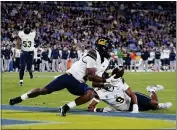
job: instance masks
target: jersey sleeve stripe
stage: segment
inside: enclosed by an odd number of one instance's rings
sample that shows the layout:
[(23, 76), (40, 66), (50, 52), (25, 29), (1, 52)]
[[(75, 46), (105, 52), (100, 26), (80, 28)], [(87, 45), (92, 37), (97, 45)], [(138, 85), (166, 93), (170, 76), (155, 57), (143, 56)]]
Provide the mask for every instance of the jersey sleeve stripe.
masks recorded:
[(97, 59), (97, 55), (95, 50), (90, 50), (87, 54), (87, 56), (89, 56), (95, 60)]

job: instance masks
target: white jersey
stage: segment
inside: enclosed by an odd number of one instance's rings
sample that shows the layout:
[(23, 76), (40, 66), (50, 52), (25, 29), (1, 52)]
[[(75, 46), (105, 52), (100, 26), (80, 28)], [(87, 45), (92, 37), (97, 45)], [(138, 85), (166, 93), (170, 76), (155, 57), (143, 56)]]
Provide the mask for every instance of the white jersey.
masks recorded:
[(99, 66), (96, 72), (96, 76), (97, 75), (100, 77), (102, 77), (103, 74), (109, 65), (109, 63), (108, 59), (104, 58), (104, 62)]
[(170, 54), (170, 50), (169, 49), (165, 49), (163, 50), (164, 54), (164, 58), (167, 59), (168, 59)]
[(20, 38), (22, 42), (21, 49), (23, 51), (34, 51), (35, 48), (34, 47), (35, 42), (34, 41), (36, 34), (36, 32), (35, 31), (28, 33), (30, 34), (25, 34), (24, 31), (19, 31), (18, 35)]
[(84, 54), (84, 52), (80, 50), (77, 51), (78, 55), (78, 59), (80, 59)]
[(149, 61), (153, 61), (153, 60), (155, 57), (155, 52), (153, 51), (150, 52), (150, 57), (148, 59)]
[(125, 111), (129, 110), (129, 109), (131, 102), (131, 98), (124, 92), (130, 87), (125, 83), (123, 83), (122, 78), (119, 78), (118, 82), (114, 83), (114, 87), (113, 85), (112, 90), (108, 91), (104, 89), (97, 89), (96, 91), (101, 100), (108, 104), (109, 105), (114, 109), (120, 111)]
[(160, 59), (164, 59), (164, 50), (162, 50), (161, 53)]
[[(89, 68), (95, 68), (97, 71), (97, 69), (101, 64), (101, 58), (99, 53), (97, 52), (99, 51), (93, 50), (86, 52), (80, 59), (73, 64), (69, 70), (66, 71), (69, 72), (71, 75), (72, 73), (72, 76), (80, 82), (84, 82), (84, 76), (86, 76), (86, 69)], [(88, 54), (91, 52), (96, 54), (93, 54), (96, 56), (95, 59), (90, 57)]]
[(15, 49), (15, 58), (20, 58), (20, 56), (21, 50), (19, 49)]

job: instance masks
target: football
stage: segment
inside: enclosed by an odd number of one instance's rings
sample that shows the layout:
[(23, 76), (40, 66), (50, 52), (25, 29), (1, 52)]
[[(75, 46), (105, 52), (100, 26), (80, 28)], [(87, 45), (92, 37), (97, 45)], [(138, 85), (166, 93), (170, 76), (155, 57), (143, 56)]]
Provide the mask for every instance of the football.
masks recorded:
[(118, 78), (123, 77), (124, 73), (124, 67), (120, 67), (122, 68), (116, 68), (112, 71), (112, 75), (116, 75), (115, 78)]

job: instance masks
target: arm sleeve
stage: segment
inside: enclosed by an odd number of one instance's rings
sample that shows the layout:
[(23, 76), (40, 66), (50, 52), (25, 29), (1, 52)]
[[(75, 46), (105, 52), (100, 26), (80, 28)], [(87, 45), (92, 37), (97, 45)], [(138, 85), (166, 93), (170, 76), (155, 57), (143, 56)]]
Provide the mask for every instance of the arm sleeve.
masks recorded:
[(124, 85), (124, 91), (126, 91), (129, 87), (125, 82)]

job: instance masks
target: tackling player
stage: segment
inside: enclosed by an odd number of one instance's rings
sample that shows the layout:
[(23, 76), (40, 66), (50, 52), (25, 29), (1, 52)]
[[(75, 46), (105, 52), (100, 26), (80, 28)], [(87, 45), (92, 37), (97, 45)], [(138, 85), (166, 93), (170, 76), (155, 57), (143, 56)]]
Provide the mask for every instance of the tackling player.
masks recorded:
[[(147, 87), (147, 91), (150, 92), (150, 97), (138, 92), (132, 92), (130, 88), (125, 82), (122, 77), (124, 73), (124, 68), (120, 69), (117, 68), (113, 70), (112, 75), (116, 74), (116, 77), (114, 78), (118, 78), (117, 82), (113, 82), (112, 85), (112, 87), (106, 88), (101, 85), (104, 83), (93, 82), (92, 85), (93, 87), (97, 87), (95, 90), (97, 93), (99, 97), (94, 98), (88, 108), (89, 110), (90, 111), (95, 112), (99, 112), (118, 111), (132, 111), (132, 113), (137, 113), (140, 111), (155, 110), (165, 108), (170, 108), (172, 105), (173, 104), (169, 102), (163, 103), (159, 103), (158, 100), (156, 93), (156, 92), (164, 89), (164, 87), (160, 85), (152, 85)], [(109, 106), (105, 108), (97, 108), (95, 107), (100, 100), (101, 100), (108, 104)]]
[(32, 31), (30, 23), (26, 23), (24, 27), (24, 30), (23, 31), (19, 31), (17, 39), (17, 43), (16, 48), (19, 49), (20, 49), (20, 44), (21, 46), (20, 63), (20, 70), (19, 74), (20, 82), (20, 86), (23, 86), (23, 81), (24, 73), (26, 65), (27, 65), (27, 69), (29, 73), (31, 79), (33, 78), (32, 69), (31, 71), (33, 62), (34, 54), (34, 49), (35, 49), (34, 45), (34, 41), (36, 34), (36, 32), (34, 31)]
[(42, 88), (37, 88), (30, 91), (20, 96), (9, 100), (9, 104), (12, 105), (17, 104), (29, 98), (33, 98), (42, 95), (50, 94), (55, 91), (59, 91), (65, 88), (72, 94), (78, 96), (80, 96), (74, 100), (76, 101), (74, 101), (67, 104), (66, 104), (62, 107), (60, 112), (62, 116), (65, 116), (67, 111), (72, 108), (76, 106), (81, 105), (89, 101), (96, 95), (95, 91), (86, 84), (84, 80), (86, 76), (90, 81), (107, 82), (114, 80), (113, 77), (110, 78), (106, 80), (103, 78), (95, 75), (95, 71), (99, 68), (104, 61), (104, 58), (109, 58), (109, 51), (112, 47), (112, 43), (110, 39), (106, 38), (100, 38), (96, 41), (95, 46), (96, 44), (96, 50), (91, 50), (87, 52), (81, 57), (79, 61), (75, 62), (69, 70), (64, 74), (56, 78), (47, 85)]

